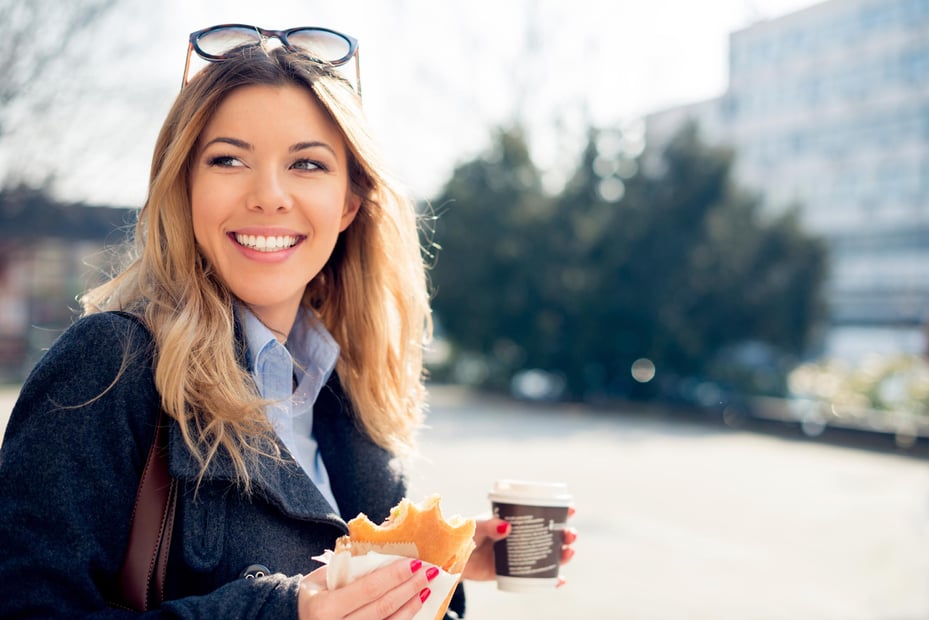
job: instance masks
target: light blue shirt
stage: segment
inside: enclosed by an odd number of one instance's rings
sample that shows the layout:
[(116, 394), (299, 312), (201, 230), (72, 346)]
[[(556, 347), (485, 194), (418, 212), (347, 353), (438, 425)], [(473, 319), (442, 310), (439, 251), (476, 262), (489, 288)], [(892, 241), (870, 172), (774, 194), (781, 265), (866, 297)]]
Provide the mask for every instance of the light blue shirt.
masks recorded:
[(338, 514), (338, 506), (332, 491), (328, 475), (313, 433), (313, 405), (335, 367), (340, 351), (339, 346), (325, 327), (314, 316), (300, 308), (286, 346), (280, 343), (275, 336), (247, 307), (239, 305), (239, 309), (247, 344), (249, 369), (255, 380), (261, 397), (273, 402), (266, 407), (267, 416), (280, 440)]

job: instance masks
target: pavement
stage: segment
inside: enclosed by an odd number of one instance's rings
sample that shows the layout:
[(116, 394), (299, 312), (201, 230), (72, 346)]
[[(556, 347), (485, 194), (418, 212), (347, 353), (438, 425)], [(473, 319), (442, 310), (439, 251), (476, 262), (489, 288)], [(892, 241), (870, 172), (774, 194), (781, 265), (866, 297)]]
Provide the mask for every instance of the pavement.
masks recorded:
[(470, 617), (482, 620), (592, 618), (641, 620), (683, 618), (690, 620), (929, 620), (929, 466), (925, 458), (844, 447), (687, 421), (650, 412), (598, 410), (559, 405), (541, 406), (479, 397), (457, 388), (433, 388), (432, 427), (421, 436), (422, 461), (414, 468), (412, 495), (442, 492), (447, 510), (469, 515), (487, 510), (486, 491), (497, 477), (567, 481), (574, 494), (577, 512), (573, 522), (579, 531), (575, 560), (563, 570), (569, 584), (555, 592), (533, 595), (499, 592), (490, 584), (471, 584), (469, 590)]
[[(573, 492), (577, 511), (572, 523), (579, 531), (575, 559), (562, 571), (569, 584), (556, 591), (530, 594), (501, 593), (492, 583), (468, 583), (469, 619), (486, 620), (593, 618), (639, 620), (685, 619), (692, 620), (926, 620), (929, 616), (929, 463), (923, 456), (857, 448), (729, 428), (638, 410), (591, 410), (575, 406), (530, 404), (479, 396), (457, 387), (433, 386), (429, 426), (420, 436), (421, 454), (413, 465), (410, 494), (415, 500), (434, 492), (442, 493), (445, 514), (479, 515), (488, 513), (487, 491), (497, 477), (565, 481)], [(0, 427), (13, 403), (15, 390), (0, 391)]]

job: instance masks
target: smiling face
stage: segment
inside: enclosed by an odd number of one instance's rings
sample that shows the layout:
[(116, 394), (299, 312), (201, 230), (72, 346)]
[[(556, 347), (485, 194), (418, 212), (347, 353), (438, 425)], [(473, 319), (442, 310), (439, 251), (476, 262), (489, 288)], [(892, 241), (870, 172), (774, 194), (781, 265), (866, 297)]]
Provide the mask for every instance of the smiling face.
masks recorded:
[(361, 200), (350, 192), (346, 145), (337, 127), (310, 93), (300, 87), (247, 86), (233, 91), (221, 104), (199, 138), (190, 180), (193, 227), (197, 245), (233, 294), (249, 306), (262, 321), (284, 338), (289, 333), (306, 286), (319, 273), (332, 254), (339, 235), (354, 220)]

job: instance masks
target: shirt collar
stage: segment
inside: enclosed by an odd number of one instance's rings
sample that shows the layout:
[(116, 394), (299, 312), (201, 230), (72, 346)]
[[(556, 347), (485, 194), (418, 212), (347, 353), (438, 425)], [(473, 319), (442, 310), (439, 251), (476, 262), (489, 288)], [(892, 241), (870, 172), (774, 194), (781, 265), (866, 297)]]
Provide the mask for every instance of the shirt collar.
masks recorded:
[(273, 332), (266, 326), (244, 304), (238, 304), (247, 346), (248, 370), (255, 375), (258, 362), (263, 353), (279, 347), (285, 350), (295, 363), (294, 367), (299, 376), (305, 373), (315, 375), (325, 381), (334, 369), (340, 353), (340, 347), (322, 323), (309, 311), (301, 307), (288, 337), (286, 347), (278, 341)]
[(299, 378), (302, 371), (308, 374), (314, 375), (324, 384), (335, 367), (340, 353), (340, 348), (338, 344), (320, 320), (309, 311), (301, 307), (299, 311), (288, 339), (288, 349), (294, 357)]

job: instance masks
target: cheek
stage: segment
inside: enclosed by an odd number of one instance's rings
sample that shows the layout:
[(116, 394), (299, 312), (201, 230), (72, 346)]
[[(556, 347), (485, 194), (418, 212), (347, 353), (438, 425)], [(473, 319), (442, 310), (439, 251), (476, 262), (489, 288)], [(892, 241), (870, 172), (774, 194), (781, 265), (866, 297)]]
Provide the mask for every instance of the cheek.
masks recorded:
[(196, 242), (203, 248), (207, 248), (216, 241), (214, 237), (219, 234), (222, 211), (220, 207), (222, 200), (218, 188), (211, 188), (200, 183), (193, 186), (191, 193), (191, 214), (193, 230)]
[(207, 211), (202, 201), (197, 198), (196, 194), (192, 194), (191, 199), (191, 215), (193, 231), (196, 243), (202, 248), (207, 245), (207, 238), (206, 233), (208, 229), (207, 222)]
[(204, 258), (215, 268), (220, 269), (222, 262), (222, 244), (225, 238), (221, 231), (218, 218), (215, 212), (208, 208), (210, 204), (192, 202), (192, 226), (196, 252)]

